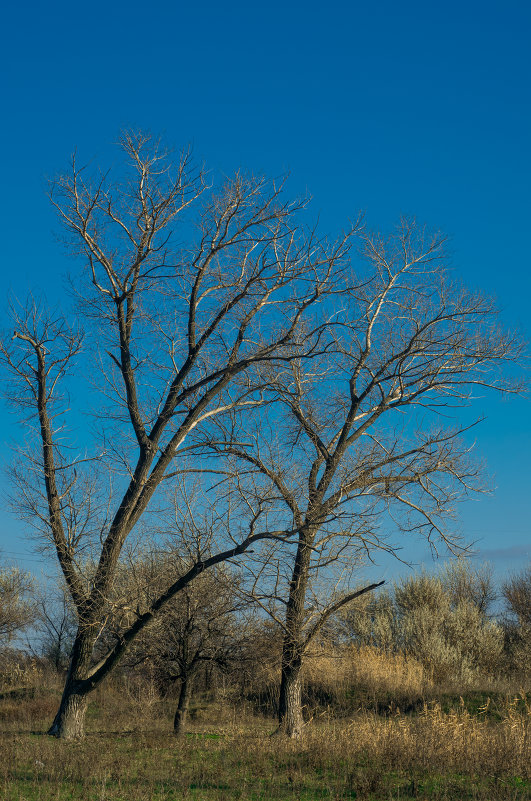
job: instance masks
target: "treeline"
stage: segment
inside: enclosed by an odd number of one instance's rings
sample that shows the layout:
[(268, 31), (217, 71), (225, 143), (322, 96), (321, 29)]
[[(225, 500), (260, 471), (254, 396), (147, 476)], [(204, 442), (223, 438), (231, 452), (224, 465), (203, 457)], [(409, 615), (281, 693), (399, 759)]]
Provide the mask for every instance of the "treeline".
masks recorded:
[[(312, 646), (304, 667), (303, 696), (307, 718), (323, 707), (340, 716), (364, 699), (384, 698), (398, 706), (440, 691), (464, 692), (475, 689), (528, 691), (531, 673), (531, 564), (496, 586), (490, 568), (459, 560), (448, 563), (436, 573), (418, 572), (346, 604), (328, 622)], [(222, 689), (237, 704), (250, 704), (255, 712), (277, 715), (283, 631), (250, 596), (245, 579), (227, 568), (204, 573), (166, 606), (165, 611), (144, 630), (122, 661), (113, 681), (135, 683), (141, 700), (150, 692), (175, 699), (174, 732), (183, 733), (194, 694), (212, 699)], [(61, 676), (66, 672), (78, 622), (67, 592), (43, 590), (32, 577), (15, 568), (0, 569), (0, 613), (1, 681), (5, 688), (21, 682), (29, 665)], [(180, 569), (167, 554), (148, 554), (122, 567), (107, 601), (106, 613), (94, 649), (93, 664), (113, 646), (160, 589), (162, 562), (170, 573)]]

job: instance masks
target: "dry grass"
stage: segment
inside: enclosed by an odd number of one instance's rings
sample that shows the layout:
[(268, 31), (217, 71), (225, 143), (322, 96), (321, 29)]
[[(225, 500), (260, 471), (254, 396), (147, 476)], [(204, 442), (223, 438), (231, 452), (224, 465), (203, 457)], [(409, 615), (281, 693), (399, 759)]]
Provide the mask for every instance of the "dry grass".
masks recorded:
[[(309, 799), (398, 799), (421, 798), (448, 799), (531, 799), (530, 709), (524, 699), (510, 699), (498, 721), (488, 715), (488, 706), (474, 716), (468, 712), (464, 702), (445, 714), (438, 703), (427, 704), (420, 714), (382, 716), (361, 711), (347, 721), (315, 721), (307, 727), (303, 741), (295, 742), (272, 736), (275, 722), (252, 718), (238, 719), (238, 708), (220, 701), (212, 709), (206, 705), (191, 723), (190, 736), (178, 741), (171, 734), (171, 705), (161, 702), (141, 711), (121, 693), (108, 691), (105, 697), (95, 698), (88, 713), (86, 739), (80, 743), (60, 743), (43, 734), (51, 718), (29, 698), (20, 702), (18, 720), (2, 718), (0, 738), (0, 798), (4, 801), (23, 801), (77, 799), (81, 801), (166, 801), (196, 798), (201, 801)], [(207, 723), (210, 709), (215, 719)]]
[(305, 679), (308, 684), (316, 684), (320, 683), (331, 691), (340, 691), (354, 687), (362, 686), (375, 694), (396, 694), (421, 695), (432, 687), (432, 683), (425, 674), (422, 665), (412, 657), (408, 658), (401, 653), (389, 653), (373, 647), (364, 646), (359, 648), (351, 647), (335, 654), (329, 647), (321, 653), (312, 654), (305, 667)]
[[(372, 647), (354, 647), (338, 650), (324, 643), (321, 648), (307, 655), (303, 670), (303, 692), (307, 717), (316, 717), (328, 713), (334, 716), (349, 716), (358, 709), (390, 708), (405, 708), (422, 703), (423, 698), (432, 696), (433, 684), (427, 676), (421, 664), (412, 657), (407, 657), (400, 653), (388, 653)], [(255, 711), (274, 715), (278, 701), (279, 658), (274, 654), (260, 662), (248, 694)]]
[[(44, 686), (31, 686), (29, 674), (25, 686), (4, 688), (0, 696), (0, 801), (179, 801), (190, 798), (202, 801), (286, 801), (316, 801), (320, 799), (371, 801), (424, 799), (493, 801), (531, 799), (530, 705), (525, 696), (477, 701), (472, 714), (470, 698), (427, 702), (411, 715), (398, 712), (398, 705), (382, 714), (361, 709), (339, 719), (328, 714), (315, 717), (298, 743), (273, 735), (274, 719), (254, 718), (238, 700), (231, 701), (230, 692), (213, 700), (201, 697), (196, 703), (188, 737), (178, 740), (170, 733), (174, 701), (160, 699), (151, 687), (125, 681), (99, 689), (91, 699), (87, 717), (87, 738), (79, 743), (58, 742), (45, 735), (59, 699), (61, 683), (48, 677)], [(417, 693), (425, 679), (412, 661), (393, 662), (396, 676), (391, 676), (391, 662), (368, 650), (341, 664), (321, 657), (309, 665), (306, 682), (319, 680), (343, 691), (355, 679), (386, 695), (394, 689)]]
[(371, 647), (363, 647), (356, 650), (352, 650), (350, 655), (351, 663), (349, 679), (350, 686), (363, 685), (369, 687), (376, 693), (383, 691), (392, 694), (398, 694), (421, 695), (432, 688), (432, 683), (425, 673), (421, 664), (412, 657), (407, 657), (401, 653), (390, 654)]

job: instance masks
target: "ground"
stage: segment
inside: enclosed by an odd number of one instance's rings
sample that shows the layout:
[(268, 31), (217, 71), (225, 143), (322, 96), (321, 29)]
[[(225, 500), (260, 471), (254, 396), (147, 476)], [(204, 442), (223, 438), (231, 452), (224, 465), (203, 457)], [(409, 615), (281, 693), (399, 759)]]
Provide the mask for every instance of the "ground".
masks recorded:
[(433, 701), (409, 714), (390, 709), (387, 714), (363, 711), (345, 719), (333, 719), (325, 714), (309, 723), (301, 741), (293, 742), (274, 735), (274, 721), (227, 701), (198, 703), (189, 733), (181, 739), (171, 733), (172, 703), (102, 691), (94, 697), (89, 708), (86, 737), (82, 742), (64, 743), (44, 734), (57, 700), (56, 690), (18, 690), (0, 694), (0, 801), (201, 801), (284, 801), (291, 798), (300, 801), (362, 799), (368, 801), (419, 799), (487, 799), (531, 799), (530, 707), (525, 696), (479, 704), (477, 697), (448, 699), (442, 704)]

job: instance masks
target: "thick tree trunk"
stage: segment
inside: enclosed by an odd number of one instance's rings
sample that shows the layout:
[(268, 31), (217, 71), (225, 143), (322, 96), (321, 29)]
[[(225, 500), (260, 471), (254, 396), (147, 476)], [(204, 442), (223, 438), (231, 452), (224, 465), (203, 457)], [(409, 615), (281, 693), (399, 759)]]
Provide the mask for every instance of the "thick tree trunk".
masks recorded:
[(301, 736), (304, 723), (302, 713), (301, 664), (299, 660), (298, 664), (291, 664), (283, 666), (282, 671), (279, 705), (279, 732), (291, 738), (295, 739)]
[(90, 665), (93, 645), (92, 638), (78, 632), (72, 651), (70, 664), (60, 705), (48, 734), (65, 740), (79, 739), (83, 738), (85, 715), (88, 703), (88, 695), (94, 687), (88, 680), (88, 673)]
[(47, 733), (62, 739), (70, 740), (83, 738), (84, 734), (84, 725), (85, 717), (88, 701), (88, 696), (86, 692), (76, 692), (75, 683), (74, 682), (65, 686), (59, 708), (52, 725)]
[(180, 736), (184, 733), (188, 715), (190, 701), (192, 694), (192, 678), (184, 678), (181, 683), (179, 698), (174, 720), (174, 734)]
[(313, 531), (306, 529), (301, 532), (291, 581), (288, 601), (286, 609), (286, 624), (282, 655), (280, 696), (279, 703), (279, 732), (293, 738), (301, 737), (303, 726), (301, 682), (301, 670), (304, 651), (303, 636), (305, 602), (313, 537)]

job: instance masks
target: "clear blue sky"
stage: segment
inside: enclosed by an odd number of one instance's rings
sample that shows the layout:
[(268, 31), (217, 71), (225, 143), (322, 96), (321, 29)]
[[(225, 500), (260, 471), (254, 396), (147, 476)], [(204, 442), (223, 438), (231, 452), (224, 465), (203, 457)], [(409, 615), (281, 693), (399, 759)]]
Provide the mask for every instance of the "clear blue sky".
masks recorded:
[[(23, 296), (30, 287), (46, 288), (50, 300), (61, 297), (61, 277), (70, 266), (53, 237), (55, 222), (44, 195), (44, 177), (62, 169), (74, 147), (82, 158), (108, 163), (120, 128), (146, 127), (179, 146), (191, 141), (196, 155), (215, 171), (230, 172), (238, 166), (277, 175), (289, 169), (293, 194), (309, 190), (324, 228), (333, 233), (361, 208), (372, 226), (389, 226), (404, 212), (450, 234), (454, 268), (466, 283), (497, 295), (506, 323), (530, 331), (530, 271), (531, 4), (524, 2), (338, 2), (202, 3), (117, 1), (82, 4), (60, 2), (6, 5), (2, 21), (2, 140), (1, 249), (3, 289)], [(530, 555), (530, 400), (504, 402), (490, 397), (477, 406), (489, 419), (476, 431), (478, 455), (486, 459), (497, 492), (462, 509), (462, 530), (501, 571), (518, 568)], [(0, 546), (6, 554), (30, 553), (19, 524), (4, 511), (0, 519)], [(8, 459), (8, 441), (16, 437), (15, 422), (1, 410), (0, 459)], [(428, 559), (420, 547), (417, 561)]]

